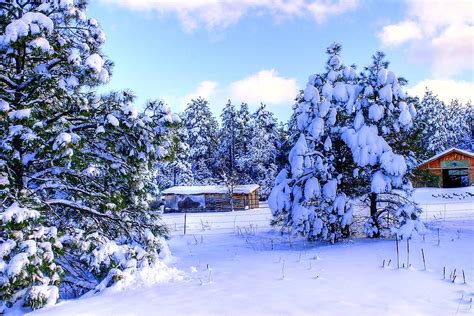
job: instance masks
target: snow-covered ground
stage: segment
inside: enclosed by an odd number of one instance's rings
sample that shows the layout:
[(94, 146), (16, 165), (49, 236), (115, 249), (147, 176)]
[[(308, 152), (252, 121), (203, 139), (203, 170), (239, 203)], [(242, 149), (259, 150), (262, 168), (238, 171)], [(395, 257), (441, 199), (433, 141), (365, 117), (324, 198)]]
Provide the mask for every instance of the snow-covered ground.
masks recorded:
[[(398, 269), (395, 240), (379, 240), (357, 239), (334, 245), (323, 243), (309, 243), (303, 240), (290, 240), (271, 230), (264, 232), (236, 234), (229, 233), (194, 236), (190, 235), (173, 237), (169, 243), (177, 261), (173, 265), (185, 273), (184, 281), (174, 282), (116, 292), (111, 291), (94, 297), (59, 303), (56, 307), (40, 310), (34, 314), (41, 315), (271, 315), (446, 315), (460, 313), (473, 313), (472, 301), (474, 294), (474, 270), (473, 263), (474, 221), (449, 221), (430, 227), (424, 239), (420, 237), (410, 242), (410, 257), (408, 262), (405, 242), (400, 242), (400, 264), (411, 267)], [(426, 271), (423, 264), (421, 249), (423, 249), (426, 261)], [(456, 276), (454, 283), (449, 278), (455, 268)], [(447, 271), (443, 280), (443, 268)], [(465, 285), (462, 275), (464, 269)]]
[[(35, 315), (273, 315), (431, 315), (473, 314), (474, 282), (474, 219), (435, 220), (428, 222), (426, 234), (410, 241), (410, 254), (408, 259), (406, 240), (399, 243), (401, 269), (397, 269), (396, 241), (392, 239), (351, 239), (335, 245), (317, 242), (311, 243), (303, 239), (289, 239), (268, 225), (270, 213), (267, 208), (241, 212), (187, 214), (187, 235), (183, 236), (179, 226), (184, 214), (166, 214), (165, 218), (170, 224), (175, 223), (177, 228), (169, 243), (174, 258), (169, 265), (183, 271), (183, 280), (140, 287), (120, 291), (110, 289), (97, 296), (62, 302), (53, 307), (37, 311)], [(417, 191), (417, 199), (431, 205), (440, 204), (454, 205), (449, 197), (439, 198), (431, 196), (438, 191), (425, 192), (423, 188)], [(474, 212), (472, 195), (462, 202)], [(460, 193), (456, 190), (446, 193)], [(426, 268), (423, 262), (424, 253)]]

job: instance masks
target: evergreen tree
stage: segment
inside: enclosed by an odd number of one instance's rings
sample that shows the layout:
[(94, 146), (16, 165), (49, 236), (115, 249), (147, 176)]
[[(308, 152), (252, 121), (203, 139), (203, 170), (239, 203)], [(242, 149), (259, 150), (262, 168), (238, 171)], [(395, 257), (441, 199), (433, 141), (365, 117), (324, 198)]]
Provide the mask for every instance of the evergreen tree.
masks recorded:
[[(352, 98), (355, 91), (351, 94), (347, 93), (345, 70), (340, 57), (340, 45), (335, 44), (327, 49), (328, 59), (325, 73), (313, 75), (309, 79), (306, 88), (295, 106), (294, 123), (297, 130), (297, 140), (289, 154), (289, 165), (279, 173), (269, 199), (269, 204), (274, 217), (274, 223), (290, 228), (292, 233), (306, 236), (310, 239), (322, 239), (334, 242), (347, 234), (352, 215), (352, 209), (347, 196), (341, 189), (341, 181), (344, 177), (343, 170), (335, 167), (345, 161), (348, 150), (332, 146), (337, 143), (344, 145), (340, 140), (340, 129), (345, 119), (345, 107), (348, 102), (353, 102)], [(349, 74), (355, 72), (349, 69)]]
[(422, 148), (420, 160), (422, 161), (427, 159), (435, 154), (443, 151), (449, 148), (448, 129), (447, 130), (448, 122), (447, 109), (445, 104), (431, 91), (427, 89), (422, 99), (417, 108), (417, 118), (414, 123), (415, 123), (414, 129), (419, 130), (421, 134), (420, 147)]
[(157, 181), (158, 185), (161, 189), (182, 185), (189, 185), (194, 182), (191, 163), (190, 160), (190, 147), (185, 141), (188, 136), (186, 127), (185, 129), (181, 122), (178, 127), (172, 129), (170, 140), (171, 144), (170, 149), (170, 155), (164, 160), (159, 162), (157, 167)]
[(249, 111), (248, 105), (246, 103), (242, 103), (236, 115), (236, 129), (234, 139), (235, 137), (235, 150), (234, 155), (235, 157), (236, 171), (240, 176), (242, 183), (251, 183), (253, 180), (251, 176), (251, 171), (252, 167), (251, 160), (250, 146), (252, 138), (251, 115)]
[(189, 147), (189, 161), (190, 161), (195, 184), (213, 184), (216, 176), (214, 170), (214, 158), (217, 147), (217, 143), (218, 123), (209, 108), (208, 102), (200, 97), (196, 100), (192, 100), (188, 105), (186, 109), (181, 116), (183, 124), (187, 131), (187, 134), (184, 138), (185, 142)]
[(280, 137), (276, 120), (271, 112), (266, 109), (266, 105), (262, 104), (252, 116), (252, 122), (251, 127), (252, 133), (252, 137), (249, 143), (249, 153), (250, 157), (249, 161), (251, 167), (249, 175), (251, 182), (259, 184), (260, 188), (259, 193), (261, 199), (267, 199), (273, 186), (277, 171), (277, 160), (279, 152)]
[(454, 147), (470, 149), (468, 144), (470, 140), (470, 135), (472, 127), (472, 105), (468, 104), (464, 105), (457, 100), (452, 100), (450, 104), (446, 107), (447, 127), (446, 125), (447, 133), (447, 141), (449, 145), (448, 148)]
[(359, 84), (363, 90), (356, 107), (355, 117), (352, 127), (344, 131), (343, 138), (352, 150), (353, 161), (357, 164), (358, 168), (354, 172), (360, 180), (358, 187), (360, 195), (367, 194), (370, 210), (370, 218), (366, 225), (366, 231), (369, 236), (375, 237), (391, 233), (396, 229), (402, 237), (410, 237), (413, 230), (421, 230), (422, 226), (419, 220), (419, 208), (410, 200), (411, 186), (408, 172), (416, 166), (416, 160), (406, 141), (413, 123), (413, 118), (417, 115), (413, 104), (407, 104), (402, 87), (406, 82), (403, 78), (399, 78), (391, 71), (387, 69), (389, 64), (385, 59), (384, 53), (378, 52), (373, 56), (373, 65), (367, 66), (362, 74)]
[(470, 100), (466, 105), (465, 109), (465, 113), (464, 115), (466, 119), (468, 127), (464, 134), (464, 136), (461, 142), (460, 147), (460, 148), (474, 152), (474, 105), (473, 105)]
[(129, 92), (111, 94), (101, 98), (96, 96), (94, 89), (107, 81), (112, 63), (102, 57), (101, 50), (105, 37), (96, 20), (86, 18), (84, 1), (78, 4), (68, 1), (42, 3), (37, 1), (14, 1), (0, 4), (0, 30), (0, 64), (2, 68), (0, 79), (0, 197), (0, 240), (2, 247), (0, 254), (0, 299), (7, 308), (17, 302), (36, 308), (55, 302), (59, 294), (64, 296), (81, 294), (96, 287), (101, 288), (141, 269), (152, 267), (158, 259), (161, 237), (166, 230), (158, 221), (157, 214), (148, 211), (148, 202), (155, 189), (153, 167), (156, 161), (167, 156), (169, 144), (169, 129), (177, 120), (164, 103), (150, 102), (142, 114), (132, 107), (133, 97)]
[(238, 134), (238, 119), (237, 117), (238, 113), (235, 107), (230, 100), (229, 100), (223, 110), (221, 117), (222, 126), (219, 132), (219, 147), (217, 152), (216, 163), (219, 170), (227, 170), (228, 176), (229, 177), (233, 178), (238, 175), (237, 169), (236, 152), (236, 146)]
[(326, 73), (311, 76), (303, 96), (296, 105), (294, 123), (298, 130), (298, 140), (289, 155), (289, 166), (281, 172), (277, 178), (269, 200), (276, 223), (291, 227), (293, 231), (307, 236), (311, 239), (320, 238), (334, 241), (348, 233), (348, 226), (351, 220), (352, 209), (349, 198), (369, 197), (370, 216), (365, 229), (370, 236), (379, 236), (388, 230), (408, 239), (414, 231), (424, 229), (418, 218), (419, 210), (410, 198), (411, 186), (408, 176), (410, 168), (415, 165), (414, 155), (405, 141), (412, 125), (412, 119), (416, 114), (414, 106), (405, 102), (401, 87), (405, 82), (386, 69), (388, 65), (381, 52), (374, 56), (372, 65), (366, 68), (358, 79), (354, 66), (343, 67), (340, 56), (340, 45), (334, 44), (328, 50), (329, 57)]

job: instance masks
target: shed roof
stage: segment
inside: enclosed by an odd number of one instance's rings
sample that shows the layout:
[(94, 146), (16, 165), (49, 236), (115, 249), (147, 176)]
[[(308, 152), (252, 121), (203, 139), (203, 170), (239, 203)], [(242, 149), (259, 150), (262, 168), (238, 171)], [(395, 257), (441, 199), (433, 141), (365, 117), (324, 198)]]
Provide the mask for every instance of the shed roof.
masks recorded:
[[(187, 195), (204, 194), (224, 194), (228, 193), (228, 188), (224, 185), (209, 185), (205, 186), (177, 186), (169, 188), (163, 191), (163, 194), (183, 194)], [(258, 189), (260, 185), (256, 184), (251, 184), (247, 185), (238, 185), (234, 187), (234, 194), (248, 194)]]
[(448, 149), (426, 160), (420, 164), (418, 165), (421, 166), (425, 164), (438, 159), (443, 156), (452, 152), (457, 152), (470, 157), (473, 158), (474, 158), (474, 153), (468, 151), (453, 147), (453, 148)]

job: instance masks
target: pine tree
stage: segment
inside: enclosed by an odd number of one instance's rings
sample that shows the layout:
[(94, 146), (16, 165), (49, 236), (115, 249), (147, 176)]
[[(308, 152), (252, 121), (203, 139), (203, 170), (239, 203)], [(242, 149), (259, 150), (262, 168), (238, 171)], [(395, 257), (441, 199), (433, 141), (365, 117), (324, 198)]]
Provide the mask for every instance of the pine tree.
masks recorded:
[(266, 109), (266, 105), (262, 104), (252, 116), (251, 131), (252, 129), (252, 137), (249, 143), (249, 160), (251, 168), (249, 173), (249, 177), (251, 182), (259, 184), (260, 188), (259, 193), (261, 199), (267, 199), (273, 186), (277, 171), (277, 161), (279, 152), (280, 136), (276, 120), (271, 112)]
[(469, 142), (472, 123), (472, 114), (468, 113), (472, 110), (472, 105), (464, 105), (457, 100), (452, 100), (450, 104), (446, 107), (447, 127), (446, 125), (447, 133), (447, 142), (450, 148), (452, 147), (465, 148), (470, 146), (465, 143)]
[(250, 145), (252, 137), (251, 118), (248, 105), (246, 103), (242, 103), (236, 115), (235, 120), (236, 129), (234, 138), (235, 140), (235, 153), (234, 151), (236, 171), (240, 176), (242, 183), (250, 183), (253, 181), (251, 177), (251, 171), (252, 167), (251, 160)]
[(373, 57), (373, 63), (365, 69), (358, 84), (361, 88), (361, 94), (355, 108), (355, 116), (352, 126), (344, 131), (342, 135), (345, 142), (351, 148), (353, 161), (357, 164), (358, 168), (354, 170), (354, 177), (359, 179), (357, 187), (358, 195), (366, 195), (369, 201), (370, 217), (366, 225), (366, 231), (369, 236), (376, 237), (396, 231), (399, 235), (407, 238), (411, 236), (413, 230), (421, 230), (422, 226), (419, 220), (420, 209), (410, 200), (411, 186), (408, 172), (416, 166), (416, 160), (406, 141), (416, 113), (414, 106), (405, 102), (405, 94), (402, 89), (405, 80), (396, 76), (393, 72), (387, 69), (389, 63), (384, 59), (385, 55), (378, 51)]
[[(95, 88), (107, 82), (112, 63), (102, 57), (101, 50), (105, 37), (96, 20), (86, 18), (84, 2), (63, 1), (43, 3), (35, 1), (0, 3), (0, 29), (5, 30), (0, 39), (0, 117), (0, 213), (1, 223), (0, 240), (3, 245), (9, 245), (7, 251), (0, 253), (1, 300), (7, 308), (17, 302), (36, 308), (56, 302), (59, 284), (59, 295), (78, 295), (95, 288), (101, 281), (102, 287), (144, 268), (152, 267), (158, 259), (161, 236), (167, 231), (158, 221), (158, 215), (148, 211), (148, 202), (156, 189), (153, 166), (168, 155), (169, 128), (178, 120), (162, 102), (150, 102), (141, 114), (132, 106), (133, 96), (128, 92), (111, 94), (101, 98), (96, 96)], [(56, 240), (61, 234), (61, 244)]]
[(237, 110), (230, 100), (229, 100), (223, 110), (221, 116), (222, 126), (220, 130), (218, 139), (219, 143), (216, 160), (218, 167), (221, 171), (225, 170), (229, 177), (233, 178), (238, 175), (237, 169), (236, 152), (236, 147), (238, 131), (238, 123)]
[(189, 155), (190, 147), (185, 141), (188, 137), (187, 129), (183, 127), (183, 123), (179, 123), (179, 126), (171, 130), (171, 138), (170, 154), (167, 159), (159, 162), (157, 168), (158, 175), (157, 176), (157, 183), (160, 188), (167, 188), (180, 185), (189, 185), (194, 182), (191, 163), (190, 154)]
[(214, 158), (217, 147), (217, 143), (218, 123), (209, 108), (208, 102), (201, 97), (196, 100), (192, 100), (188, 105), (186, 109), (181, 116), (183, 124), (187, 131), (187, 134), (184, 138), (185, 143), (189, 146), (189, 160), (191, 164), (192, 171), (195, 184), (210, 184), (214, 183), (216, 177), (214, 169)]
[(345, 114), (346, 103), (353, 103), (354, 90), (347, 89), (346, 84), (350, 76), (355, 76), (350, 67), (346, 70), (342, 63), (340, 55), (341, 45), (335, 44), (327, 49), (328, 59), (325, 73), (313, 75), (309, 79), (306, 88), (295, 106), (294, 122), (297, 129), (298, 139), (289, 154), (289, 165), (279, 173), (275, 182), (275, 186), (270, 195), (269, 202), (274, 218), (274, 223), (290, 228), (292, 233), (306, 236), (310, 239), (322, 239), (334, 242), (347, 234), (352, 215), (352, 209), (347, 196), (341, 189), (344, 170), (336, 167), (346, 161), (348, 149), (332, 146), (337, 143), (344, 145), (340, 140), (340, 129), (345, 120)]
[(419, 157), (421, 161), (425, 160), (437, 153), (444, 151), (449, 148), (448, 131), (447, 127), (448, 123), (447, 109), (445, 103), (440, 100), (433, 92), (427, 89), (421, 101), (418, 105), (417, 112), (417, 118), (414, 123), (415, 123), (414, 129), (420, 130), (421, 136), (421, 142), (420, 147), (425, 149), (421, 151), (421, 157)]
[(343, 67), (340, 56), (340, 45), (334, 43), (328, 50), (329, 57), (326, 73), (311, 76), (304, 92), (296, 106), (292, 122), (297, 129), (297, 141), (289, 155), (289, 166), (280, 172), (276, 179), (269, 201), (276, 222), (312, 239), (319, 238), (335, 241), (348, 234), (348, 226), (351, 221), (352, 209), (350, 199), (367, 197), (370, 214), (366, 229), (367, 233), (373, 237), (381, 235), (388, 231), (406, 238), (423, 228), (418, 216), (420, 211), (410, 198), (411, 186), (408, 173), (415, 164), (416, 160), (407, 140), (416, 111), (413, 105), (405, 102), (402, 86), (407, 81), (398, 78), (390, 71), (382, 53), (377, 53), (373, 58), (373, 63), (358, 77), (353, 66)]

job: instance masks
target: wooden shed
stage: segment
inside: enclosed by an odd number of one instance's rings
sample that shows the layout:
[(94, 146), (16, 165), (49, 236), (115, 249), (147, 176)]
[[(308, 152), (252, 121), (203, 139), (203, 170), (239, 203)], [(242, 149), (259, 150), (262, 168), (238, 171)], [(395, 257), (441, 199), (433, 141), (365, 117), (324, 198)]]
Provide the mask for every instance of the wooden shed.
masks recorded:
[[(463, 187), (474, 185), (474, 153), (456, 148), (452, 148), (438, 154), (422, 163), (418, 167), (419, 170), (426, 170), (433, 175), (438, 176), (439, 180), (438, 186), (446, 188)], [(419, 180), (415, 179), (416, 186), (425, 186)]]
[[(231, 211), (231, 201), (228, 187), (223, 185), (213, 185), (211, 186), (177, 186), (169, 188), (163, 191), (165, 202), (165, 211), (193, 212), (204, 211)], [(259, 198), (258, 194), (259, 186), (256, 184), (238, 185), (233, 188), (233, 193), (232, 198), (234, 206), (234, 210), (254, 209), (259, 207)]]

